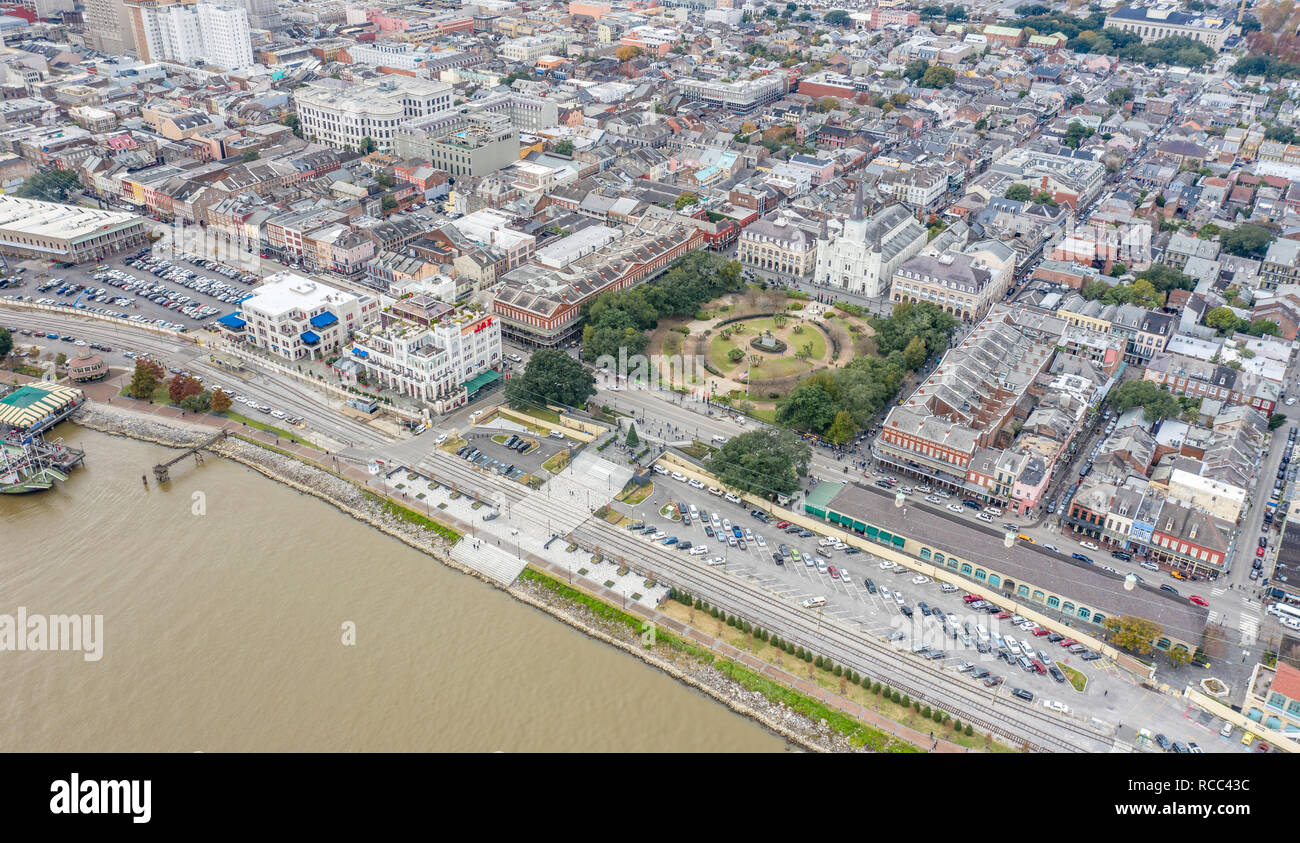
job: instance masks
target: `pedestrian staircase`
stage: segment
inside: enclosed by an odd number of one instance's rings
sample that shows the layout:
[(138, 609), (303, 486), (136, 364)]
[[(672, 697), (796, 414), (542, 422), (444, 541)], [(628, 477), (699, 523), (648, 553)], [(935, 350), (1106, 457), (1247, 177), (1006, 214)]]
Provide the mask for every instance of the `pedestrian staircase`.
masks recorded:
[(513, 583), (525, 567), (525, 563), (515, 555), (504, 550), (497, 546), (494, 539), (483, 537), (477, 538), (465, 537), (450, 550), (452, 558), (485, 575), (507, 586)]

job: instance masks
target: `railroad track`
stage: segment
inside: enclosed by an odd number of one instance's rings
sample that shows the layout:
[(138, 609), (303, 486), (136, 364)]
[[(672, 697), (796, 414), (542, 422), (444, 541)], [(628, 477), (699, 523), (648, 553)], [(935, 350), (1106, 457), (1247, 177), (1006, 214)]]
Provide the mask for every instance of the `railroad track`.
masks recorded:
[(621, 556), (629, 566), (703, 598), (781, 635), (784, 639), (823, 654), (842, 664), (938, 707), (958, 718), (1019, 745), (1022, 741), (1036, 751), (1071, 752), (1107, 751), (1112, 743), (1108, 737), (1075, 723), (1051, 716), (1008, 699), (976, 689), (963, 681), (957, 682), (933, 666), (889, 646), (867, 634), (844, 628), (837, 620), (816, 617), (742, 580), (643, 540), (591, 518), (572, 533), (571, 540), (589, 550)]

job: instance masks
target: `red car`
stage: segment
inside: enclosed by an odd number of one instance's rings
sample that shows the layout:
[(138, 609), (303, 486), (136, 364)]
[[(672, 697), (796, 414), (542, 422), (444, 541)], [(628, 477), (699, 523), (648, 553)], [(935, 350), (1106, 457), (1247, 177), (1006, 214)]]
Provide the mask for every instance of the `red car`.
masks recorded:
[(1010, 618), (1012, 613), (1004, 610), (999, 612), (995, 617), (1000, 620)]
[(1076, 640), (1070, 638), (1066, 638), (1057, 643), (1063, 648), (1067, 648), (1074, 645), (1078, 643)]
[(1044, 674), (1047, 672), (1046, 667), (1043, 662), (1037, 659), (1033, 659), (1031, 663), (1035, 671), (1040, 674)]
[(777, 529), (783, 529), (789, 526), (790, 522), (784, 520), (779, 522), (776, 526)]
[(833, 566), (829, 566), (828, 571), (831, 577), (837, 579), (839, 578), (839, 571)]
[(980, 601), (982, 599), (979, 595), (975, 594), (967, 594), (963, 599), (964, 603), (969, 604)]
[(1040, 637), (1045, 636), (1049, 634), (1049, 630), (1039, 627), (1033, 629), (1031, 634), (1036, 637)]
[(1204, 598), (1198, 595), (1190, 595), (1188, 599), (1193, 604), (1204, 607), (1208, 607), (1208, 601)]
[(1261, 546), (1256, 548), (1256, 553), (1257, 557), (1263, 557), (1265, 553), (1265, 548)]

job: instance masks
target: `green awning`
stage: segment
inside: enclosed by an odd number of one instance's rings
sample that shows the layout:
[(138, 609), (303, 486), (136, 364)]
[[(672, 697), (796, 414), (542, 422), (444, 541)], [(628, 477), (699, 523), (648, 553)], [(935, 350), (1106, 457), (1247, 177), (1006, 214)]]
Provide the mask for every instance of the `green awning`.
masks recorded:
[(488, 370), (478, 375), (469, 381), (465, 382), (464, 386), (471, 397), (485, 386), (500, 380), (502, 377), (501, 373), (493, 370)]

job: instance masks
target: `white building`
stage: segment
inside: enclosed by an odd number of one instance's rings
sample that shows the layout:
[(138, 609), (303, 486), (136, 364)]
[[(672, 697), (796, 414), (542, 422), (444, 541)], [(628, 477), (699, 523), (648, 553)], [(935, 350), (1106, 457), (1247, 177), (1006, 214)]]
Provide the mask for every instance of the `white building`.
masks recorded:
[(267, 278), (264, 284), (240, 305), (241, 310), (221, 318), (217, 323), (227, 336), (289, 359), (319, 359), (344, 351), (350, 334), (377, 317), (378, 301), (369, 296), (358, 296), (291, 272), (279, 272)]
[(443, 82), (400, 76), (390, 76), (379, 80), (369, 80), (360, 84), (344, 83), (338, 80), (320, 80), (294, 91), (294, 98), (303, 136), (339, 148), (359, 148), (364, 138), (371, 138), (380, 152), (391, 148), (397, 127), (409, 119), (430, 117), (449, 112), (452, 106), (452, 86)]
[(377, 326), (356, 336), (350, 348), (351, 359), (360, 364), (370, 385), (391, 389), (429, 404), (437, 413), (445, 413), (463, 405), (481, 388), (500, 379), (499, 369), (502, 362), (500, 325), (490, 312), (475, 306), (459, 308), (428, 295), (418, 293), (407, 298), (391, 300), (387, 297)]
[(520, 266), (532, 256), (536, 246), (536, 237), (509, 227), (514, 218), (511, 214), (491, 208), (485, 208), (452, 221), (451, 225), (475, 243), (493, 248), (505, 254), (507, 259), (507, 270)]
[(927, 243), (927, 229), (901, 205), (892, 205), (865, 219), (859, 213), (844, 221), (838, 235), (825, 229), (818, 243), (814, 279), (816, 283), (829, 285), (874, 298), (883, 297), (898, 266), (921, 250)]
[(254, 66), (247, 7), (240, 3), (232, 2), (224, 4), (204, 2), (197, 5), (198, 24), (204, 50), (203, 57), (216, 66), (231, 70), (246, 70)]
[(203, 2), (193, 6), (176, 4), (157, 5), (140, 2), (128, 4), (136, 29), (137, 49), (143, 61), (168, 61), (188, 65), (204, 61), (227, 70), (238, 71), (254, 67), (247, 8), (240, 2)]

